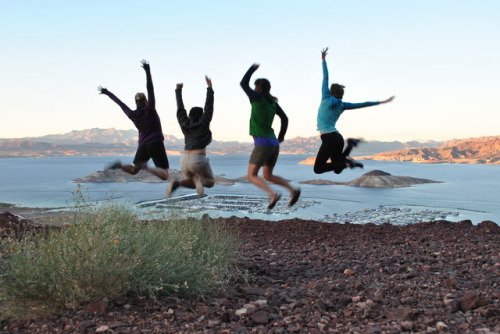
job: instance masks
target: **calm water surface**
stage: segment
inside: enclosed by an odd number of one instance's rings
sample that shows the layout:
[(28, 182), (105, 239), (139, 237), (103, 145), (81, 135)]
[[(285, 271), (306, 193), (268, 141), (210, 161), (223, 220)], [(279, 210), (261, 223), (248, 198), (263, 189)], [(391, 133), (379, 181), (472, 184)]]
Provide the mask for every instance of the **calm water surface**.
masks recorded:
[[(328, 173), (317, 175), (312, 171), (312, 167), (297, 164), (309, 156), (303, 155), (281, 155), (274, 173), (289, 179), (296, 184), (300, 181), (316, 179), (324, 179), (343, 182), (351, 180), (375, 169), (381, 170), (396, 176), (408, 176), (435, 180), (444, 182), (418, 185), (406, 188), (382, 189), (375, 189), (333, 185), (327, 186), (301, 185), (303, 198), (320, 202), (306, 210), (299, 210), (293, 214), (300, 218), (313, 219), (329, 214), (335, 213), (339, 214), (382, 206), (411, 207), (418, 209), (437, 209), (460, 212), (455, 220), (470, 219), (475, 223), (485, 220), (500, 222), (500, 181), (499, 177), (500, 165), (438, 164), (433, 165), (396, 162), (365, 161), (365, 169), (347, 170), (339, 175)], [(73, 180), (103, 169), (105, 165), (119, 158), (125, 163), (131, 162), (132, 157), (91, 156), (87, 157), (19, 158), (9, 159), (0, 159), (0, 202), (30, 207), (62, 207), (74, 205), (73, 192), (79, 187)], [(111, 200), (121, 200), (134, 203), (146, 200), (163, 199), (167, 183), (134, 183), (88, 183), (80, 185), (84, 193), (90, 201)], [(212, 156), (209, 157), (215, 174), (230, 178), (237, 178), (246, 174), (248, 159), (247, 155)], [(251, 184), (239, 183), (231, 186), (217, 186), (205, 192), (212, 193), (263, 195), (261, 191)], [(179, 156), (169, 156), (170, 166), (179, 170)], [(180, 189), (175, 195), (188, 194), (194, 192), (187, 189)]]

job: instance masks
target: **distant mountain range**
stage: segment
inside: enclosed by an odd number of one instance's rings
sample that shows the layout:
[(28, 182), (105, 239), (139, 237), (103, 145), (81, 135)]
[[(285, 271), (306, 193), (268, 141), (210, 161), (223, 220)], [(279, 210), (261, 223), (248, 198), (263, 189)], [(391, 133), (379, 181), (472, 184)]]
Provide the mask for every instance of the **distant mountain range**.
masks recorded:
[[(29, 157), (107, 155), (133, 155), (137, 147), (137, 130), (123, 130), (94, 128), (80, 131), (73, 131), (63, 134), (11, 139), (0, 139), (0, 158), (15, 157)], [(365, 141), (356, 150), (356, 155), (372, 155), (383, 152), (416, 148), (432, 148), (439, 147), (444, 142), (431, 141), (423, 143), (415, 141), (407, 142), (394, 141), (390, 142), (374, 141)], [(312, 137), (298, 137), (285, 140), (281, 145), (280, 150), (281, 154), (306, 154), (315, 155), (321, 143), (318, 136)], [(213, 140), (207, 149), (210, 154), (249, 154), (254, 146), (249, 142), (227, 141), (221, 141)], [(184, 146), (184, 139), (180, 139), (170, 135), (165, 135), (165, 145), (169, 154), (180, 154)]]
[[(15, 157), (28, 157), (104, 155), (133, 155), (137, 147), (137, 130), (99, 129), (95, 128), (79, 131), (73, 131), (63, 134), (13, 139), (0, 139), (0, 158)], [(445, 142), (434, 141), (422, 142), (413, 141), (407, 142), (393, 141), (389, 142), (377, 141), (366, 141), (361, 143), (352, 154), (359, 158), (375, 160), (420, 162), (427, 163), (440, 163), (444, 162), (467, 163), (500, 164), (500, 136), (490, 136), (475, 138), (450, 140)], [(280, 150), (281, 154), (299, 154), (316, 155), (321, 143), (317, 135), (312, 137), (299, 137), (287, 139), (281, 145)], [(252, 142), (224, 141), (213, 140), (207, 149), (210, 154), (249, 154), (253, 147)], [(165, 145), (169, 154), (180, 154), (184, 146), (184, 140), (170, 135), (165, 135)], [(314, 163), (314, 157), (310, 157), (305, 164)]]

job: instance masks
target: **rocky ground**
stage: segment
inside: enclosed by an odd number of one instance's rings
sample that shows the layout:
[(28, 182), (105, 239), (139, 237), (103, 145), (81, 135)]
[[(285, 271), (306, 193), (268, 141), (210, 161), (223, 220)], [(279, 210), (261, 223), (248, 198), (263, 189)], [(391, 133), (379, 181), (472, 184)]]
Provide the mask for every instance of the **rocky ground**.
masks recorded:
[(0, 333), (500, 333), (500, 226), (491, 222), (483, 222), (474, 227), (468, 220), (457, 223), (438, 221), (403, 226), (367, 224), (363, 225), (327, 223), (299, 220), (273, 222), (236, 218), (210, 220), (214, 223), (224, 223), (234, 230), (241, 240), (237, 262), (243, 275), (213, 295), (178, 299), (171, 297), (150, 301), (127, 298), (108, 300), (42, 319), (4, 323), (0, 325)]

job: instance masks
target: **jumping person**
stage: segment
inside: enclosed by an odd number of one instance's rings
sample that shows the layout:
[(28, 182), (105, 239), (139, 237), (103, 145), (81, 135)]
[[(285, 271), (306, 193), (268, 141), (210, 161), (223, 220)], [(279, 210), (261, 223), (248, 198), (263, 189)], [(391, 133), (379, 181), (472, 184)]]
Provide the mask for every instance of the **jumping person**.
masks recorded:
[[(288, 118), (277, 102), (277, 98), (270, 94), (271, 85), (267, 79), (257, 79), (255, 82), (255, 91), (249, 87), (249, 82), (252, 75), (261, 65), (253, 64), (248, 70), (242, 79), (240, 85), (247, 95), (251, 104), (250, 133), (254, 140), (254, 148), (250, 157), (247, 176), (250, 182), (268, 193), (270, 197), (270, 201), (268, 205), (268, 209), (272, 209), (281, 197), (281, 194), (272, 190), (266, 182), (268, 181), (286, 188), (290, 191), (289, 207), (293, 205), (297, 202), (301, 192), (299, 188), (293, 188), (285, 179), (273, 174), (273, 170), (279, 155), (279, 145), (284, 139), (288, 125)], [(280, 131), (277, 139), (272, 126), (273, 120), (275, 115), (280, 116), (281, 124)], [(261, 167), (263, 167), (263, 179), (258, 174)]]
[(177, 105), (177, 118), (182, 131), (185, 137), (185, 145), (183, 153), (180, 160), (181, 169), (184, 177), (180, 180), (171, 180), (166, 192), (167, 197), (171, 196), (172, 192), (176, 190), (179, 186), (196, 189), (199, 196), (204, 195), (204, 187), (210, 188), (214, 186), (215, 181), (214, 176), (209, 163), (209, 159), (206, 156), (206, 148), (212, 140), (212, 134), (210, 130), (210, 123), (213, 117), (214, 103), (214, 94), (211, 79), (206, 76), (207, 90), (205, 108), (197, 107), (191, 108), (188, 116), (182, 98), (182, 93), (183, 83), (178, 83), (175, 89)]
[[(147, 96), (143, 93), (135, 94), (136, 110), (132, 110), (112, 93), (102, 86), (98, 86), (98, 91), (102, 94), (106, 95), (112, 100), (120, 106), (123, 111), (135, 125), (139, 133), (138, 144), (138, 148), (132, 165), (122, 165), (119, 160), (105, 169), (120, 169), (135, 176), (142, 168), (149, 171), (163, 180), (167, 180), (169, 164), (165, 149), (162, 128), (159, 116), (155, 108), (155, 98), (149, 62), (142, 60), (141, 64), (146, 73), (147, 83)], [(153, 159), (156, 168), (151, 168), (147, 166), (148, 159)]]
[[(350, 151), (359, 144), (359, 139), (348, 139), (346, 149), (344, 150), (344, 141), (343, 137), (336, 128), (336, 122), (344, 110), (362, 108), (390, 102), (395, 98), (393, 96), (383, 101), (358, 103), (350, 103), (342, 101), (345, 86), (335, 83), (328, 87), (329, 78), (327, 64), (325, 59), (329, 48), (326, 48), (321, 51), (322, 57), (323, 78), (322, 85), (322, 99), (319, 108), (317, 118), (317, 128), (320, 133), (322, 143), (316, 157), (314, 168), (314, 172), (317, 174), (333, 171), (338, 175), (347, 167), (351, 168), (358, 167), (362, 168), (364, 166), (359, 162), (355, 161), (349, 157)], [(331, 162), (327, 162), (329, 158)]]

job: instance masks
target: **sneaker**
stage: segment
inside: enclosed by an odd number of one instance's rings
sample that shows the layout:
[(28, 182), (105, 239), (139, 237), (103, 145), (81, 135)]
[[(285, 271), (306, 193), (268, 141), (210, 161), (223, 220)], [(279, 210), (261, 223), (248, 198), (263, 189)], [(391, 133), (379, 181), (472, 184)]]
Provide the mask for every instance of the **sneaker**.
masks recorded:
[(121, 169), (122, 165), (120, 160), (118, 160), (106, 166), (105, 169), (106, 171), (111, 170), (117, 169)]
[(281, 197), (281, 193), (277, 192), (271, 197), (271, 199), (268, 205), (267, 209), (273, 209), (278, 201), (279, 201)]
[(168, 186), (166, 191), (166, 195), (167, 197), (171, 197), (172, 194), (179, 186), (180, 185), (178, 180), (176, 179), (172, 180), (171, 180)]
[(358, 145), (361, 141), (360, 139), (350, 138), (348, 138), (347, 141), (348, 146), (355, 147), (359, 146)]
[(199, 177), (195, 175), (193, 178), (193, 180), (195, 184), (197, 193), (199, 197), (202, 197), (204, 194), (204, 187), (202, 183), (200, 178)]
[(301, 194), (301, 190), (300, 188), (296, 188), (292, 193), (288, 204), (290, 207), (294, 205), (298, 200)]
[(346, 163), (351, 169), (354, 168), (358, 167), (359, 168), (364, 168), (364, 165), (362, 163), (355, 160), (349, 157), (347, 158), (346, 159)]

